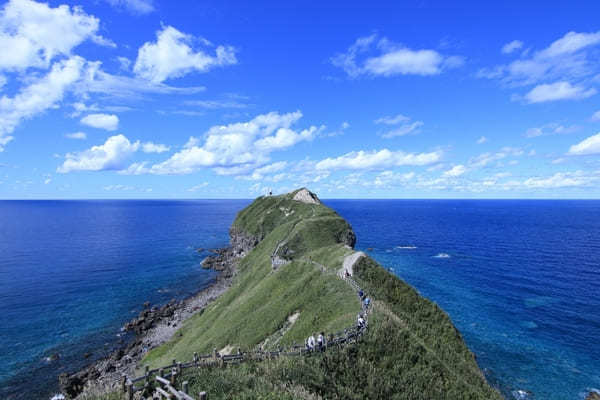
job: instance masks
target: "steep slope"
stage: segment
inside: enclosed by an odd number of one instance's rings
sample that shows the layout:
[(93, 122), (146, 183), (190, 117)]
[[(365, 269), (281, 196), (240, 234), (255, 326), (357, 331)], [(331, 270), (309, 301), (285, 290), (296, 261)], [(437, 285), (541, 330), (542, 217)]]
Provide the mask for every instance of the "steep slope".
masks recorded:
[(170, 364), (173, 359), (189, 360), (193, 352), (208, 353), (214, 348), (226, 352), (233, 349), (269, 348), (303, 342), (311, 333), (337, 331), (353, 324), (360, 309), (360, 301), (353, 288), (339, 276), (346, 260), (351, 262), (355, 280), (375, 299), (367, 332), (357, 344), (310, 357), (274, 360), (267, 363), (249, 362), (225, 368), (201, 369), (186, 373), (192, 393), (207, 391), (211, 398), (351, 398), (446, 399), (501, 399), (500, 395), (487, 384), (472, 355), (448, 317), (437, 305), (422, 297), (411, 287), (364, 255), (354, 256), (355, 236), (349, 224), (304, 188), (286, 195), (260, 197), (239, 213), (231, 229), (233, 252), (241, 256), (233, 286), (201, 313), (188, 320), (173, 340), (151, 351), (144, 360), (144, 365), (155, 367)]

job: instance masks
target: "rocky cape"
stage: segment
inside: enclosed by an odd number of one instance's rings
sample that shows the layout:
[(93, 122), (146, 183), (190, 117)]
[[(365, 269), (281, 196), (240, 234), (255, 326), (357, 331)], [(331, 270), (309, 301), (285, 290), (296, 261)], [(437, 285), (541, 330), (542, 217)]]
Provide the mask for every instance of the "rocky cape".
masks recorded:
[[(192, 296), (182, 301), (173, 300), (162, 306), (152, 306), (147, 302), (143, 304), (144, 308), (139, 315), (124, 325), (122, 329), (124, 333), (131, 332), (135, 336), (127, 342), (122, 344), (107, 357), (98, 360), (81, 370), (71, 374), (64, 373), (59, 376), (59, 384), (61, 393), (73, 399), (89, 394), (100, 394), (116, 389), (120, 383), (123, 375), (133, 375), (138, 363), (148, 351), (166, 342), (174, 335), (184, 321), (194, 315), (203, 312), (204, 308), (222, 294), (231, 286), (232, 280), (236, 273), (238, 261), (255, 247), (260, 240), (233, 227), (230, 230), (230, 245), (225, 248), (211, 250), (212, 254), (202, 261), (202, 268), (219, 271), (211, 285)], [(89, 352), (81, 357), (89, 358)]]

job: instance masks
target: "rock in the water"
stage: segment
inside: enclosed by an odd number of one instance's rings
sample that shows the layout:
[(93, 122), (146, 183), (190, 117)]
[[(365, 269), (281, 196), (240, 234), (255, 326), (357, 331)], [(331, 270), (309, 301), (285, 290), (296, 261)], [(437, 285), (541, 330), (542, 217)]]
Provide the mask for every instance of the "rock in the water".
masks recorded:
[(585, 399), (586, 400), (600, 400), (600, 393), (594, 390), (589, 393)]
[(294, 195), (293, 200), (298, 201), (309, 204), (321, 204), (320, 200), (318, 199), (317, 195), (311, 192), (305, 188), (302, 188)]

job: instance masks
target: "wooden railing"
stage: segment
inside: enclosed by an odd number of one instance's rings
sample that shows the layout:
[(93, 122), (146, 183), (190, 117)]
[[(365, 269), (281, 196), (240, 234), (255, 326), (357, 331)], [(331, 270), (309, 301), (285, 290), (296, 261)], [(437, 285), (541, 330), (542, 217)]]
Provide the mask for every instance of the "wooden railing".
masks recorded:
[[(176, 389), (177, 380), (186, 369), (195, 368), (221, 367), (227, 364), (236, 364), (248, 361), (265, 361), (272, 360), (282, 357), (307, 356), (319, 352), (323, 352), (330, 348), (343, 346), (350, 343), (356, 343), (360, 337), (365, 333), (368, 327), (368, 315), (371, 308), (366, 306), (360, 299), (365, 322), (362, 327), (354, 326), (329, 335), (323, 346), (319, 348), (310, 349), (306, 346), (294, 345), (287, 348), (283, 347), (269, 351), (256, 350), (243, 352), (239, 347), (236, 354), (220, 355), (215, 348), (211, 354), (200, 355), (194, 351), (192, 360), (184, 363), (175, 360), (169, 365), (154, 369), (145, 366), (144, 375), (132, 379), (123, 374), (121, 382), (121, 390), (127, 394), (127, 400), (133, 400), (135, 392), (144, 391), (147, 396), (153, 391), (159, 394), (160, 398), (184, 400), (197, 400), (189, 394), (187, 381), (182, 381), (181, 390)], [(361, 291), (359, 285), (350, 277), (344, 278), (357, 292)], [(206, 392), (200, 392), (198, 398), (204, 400), (208, 398)], [(159, 386), (154, 389), (151, 383), (153, 379)]]

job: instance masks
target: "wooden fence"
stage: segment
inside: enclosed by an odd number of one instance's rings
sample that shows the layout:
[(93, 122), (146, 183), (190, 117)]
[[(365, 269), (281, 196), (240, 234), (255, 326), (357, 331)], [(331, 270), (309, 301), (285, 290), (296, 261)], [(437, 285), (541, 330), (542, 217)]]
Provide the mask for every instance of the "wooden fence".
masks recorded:
[[(338, 347), (351, 343), (356, 343), (368, 328), (368, 314), (371, 308), (365, 306), (361, 298), (361, 303), (365, 322), (362, 327), (354, 326), (329, 335), (326, 339), (323, 348), (310, 349), (306, 346), (294, 345), (286, 348), (282, 347), (276, 350), (267, 351), (257, 350), (243, 352), (239, 347), (236, 354), (220, 355), (215, 348), (211, 354), (200, 355), (194, 351), (192, 360), (183, 363), (175, 360), (169, 365), (150, 370), (146, 365), (144, 375), (134, 378), (123, 375), (121, 382), (121, 390), (127, 394), (127, 399), (132, 400), (136, 392), (143, 391), (148, 397), (153, 391), (161, 397), (158, 398), (185, 400), (196, 400), (188, 392), (187, 381), (182, 382), (180, 391), (176, 389), (177, 380), (186, 369), (198, 368), (222, 367), (228, 364), (237, 364), (247, 361), (265, 361), (272, 360), (282, 357), (307, 356), (315, 352), (325, 351), (329, 348)], [(361, 289), (351, 277), (344, 278), (358, 293)], [(198, 398), (204, 400), (208, 398), (206, 392), (200, 392)], [(151, 383), (153, 379), (159, 386), (154, 389)]]

